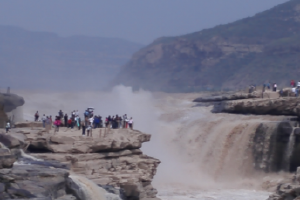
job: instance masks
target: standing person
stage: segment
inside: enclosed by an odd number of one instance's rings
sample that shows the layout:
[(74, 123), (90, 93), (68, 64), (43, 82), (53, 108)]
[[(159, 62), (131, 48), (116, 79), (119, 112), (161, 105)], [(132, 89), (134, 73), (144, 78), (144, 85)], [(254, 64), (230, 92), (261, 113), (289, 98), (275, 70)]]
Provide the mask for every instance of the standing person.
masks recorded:
[(11, 127), (9, 122), (7, 122), (6, 127), (6, 133), (11, 132), (9, 131)]
[(300, 81), (298, 81), (297, 84), (297, 88), (299, 91), (300, 87)]
[(121, 114), (118, 119), (118, 128), (121, 128), (122, 124), (122, 119)]
[(127, 114), (126, 114), (124, 115), (123, 116), (123, 128), (126, 128)]
[(69, 119), (67, 125), (68, 123), (68, 128), (74, 128), (72, 127), (73, 121), (72, 123), (72, 118)]
[(64, 123), (65, 127), (68, 127), (68, 115), (66, 113), (64, 116)]
[(60, 119), (57, 115), (56, 118), (56, 119), (54, 123), (55, 127), (55, 132), (54, 130), (55, 134), (57, 132), (59, 132), (59, 127), (61, 123)]
[(131, 129), (133, 129), (133, 121), (132, 116), (128, 122), (130, 130)]
[(39, 117), (39, 115), (38, 111), (37, 111), (34, 116), (35, 117), (35, 121), (38, 121)]
[(92, 124), (90, 121), (89, 124), (86, 130), (87, 130), (87, 134), (88, 138), (90, 135), (92, 138)]
[(43, 114), (42, 118), (43, 128), (45, 128), (46, 118), (45, 114)]
[(61, 109), (58, 113), (60, 118), (63, 118), (64, 114), (63, 116), (63, 113)]
[(295, 81), (293, 80), (291, 80), (290, 85), (291, 87), (295, 87)]
[(50, 114), (49, 118), (51, 126), (50, 127), (50, 131), (52, 128), (52, 122), (53, 124), (52, 116)]
[(52, 122), (51, 122), (49, 117), (47, 115), (46, 124), (46, 130), (48, 134), (51, 128)]
[(273, 88), (274, 92), (278, 91), (277, 90), (277, 84), (275, 82)]
[(108, 117), (106, 117), (105, 122), (105, 127), (108, 128), (109, 120), (108, 122)]
[(268, 90), (270, 90), (270, 82), (268, 82), (267, 85)]
[(81, 128), (81, 119), (78, 115), (78, 130), (82, 129)]
[(108, 127), (110, 130), (111, 126), (112, 119), (110, 115), (108, 117)]
[(81, 121), (82, 135), (85, 136), (86, 124), (85, 120)]

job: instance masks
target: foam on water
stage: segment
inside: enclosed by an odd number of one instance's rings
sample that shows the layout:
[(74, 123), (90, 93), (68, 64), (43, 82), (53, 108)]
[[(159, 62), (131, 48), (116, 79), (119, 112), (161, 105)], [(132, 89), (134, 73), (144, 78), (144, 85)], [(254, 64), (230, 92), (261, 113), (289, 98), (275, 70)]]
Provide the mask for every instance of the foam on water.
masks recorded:
[(176, 191), (172, 189), (170, 190), (160, 190), (158, 197), (162, 199), (163, 200), (212, 200), (266, 200), (270, 194), (268, 192), (251, 190), (220, 190), (198, 191), (193, 191), (183, 190), (177, 189)]
[(21, 156), (24, 158), (26, 158), (30, 160), (37, 161), (44, 161), (41, 159), (39, 159), (27, 154), (21, 149), (20, 148)]

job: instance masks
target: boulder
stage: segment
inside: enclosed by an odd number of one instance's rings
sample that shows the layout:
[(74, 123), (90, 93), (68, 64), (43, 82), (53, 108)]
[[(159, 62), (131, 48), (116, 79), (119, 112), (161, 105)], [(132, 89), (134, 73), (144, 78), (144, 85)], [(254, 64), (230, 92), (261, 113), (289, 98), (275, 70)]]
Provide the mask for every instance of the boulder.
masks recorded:
[(6, 199), (23, 199), (40, 198), (44, 198), (53, 197), (54, 199), (66, 195), (66, 180), (69, 174), (68, 171), (62, 169), (52, 168), (47, 167), (38, 165), (15, 165), (10, 169), (0, 169), (0, 180), (1, 184), (5, 186), (5, 190), (6, 191), (2, 192), (2, 196), (8, 196), (11, 198), (3, 198)]
[(0, 143), (1, 143), (6, 147), (10, 149), (17, 148), (23, 148), (25, 144), (24, 143), (24, 142), (19, 139), (16, 138), (8, 134), (0, 134)]

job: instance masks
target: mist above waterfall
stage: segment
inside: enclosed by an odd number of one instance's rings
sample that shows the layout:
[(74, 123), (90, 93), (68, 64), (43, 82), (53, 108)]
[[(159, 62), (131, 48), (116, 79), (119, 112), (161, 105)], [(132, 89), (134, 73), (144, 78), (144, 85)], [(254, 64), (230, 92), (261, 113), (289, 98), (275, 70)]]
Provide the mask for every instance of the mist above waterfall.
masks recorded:
[(280, 180), (282, 174), (268, 174), (254, 170), (254, 161), (252, 155), (251, 141), (256, 129), (261, 122), (272, 123), (282, 120), (282, 117), (221, 114), (212, 114), (209, 107), (196, 107), (192, 100), (202, 94), (176, 94), (152, 93), (142, 90), (133, 92), (131, 87), (117, 86), (110, 92), (95, 92), (91, 91), (75, 93), (71, 92), (21, 91), (17, 93), (24, 97), (26, 103), (23, 107), (24, 120), (33, 120), (34, 113), (38, 110), (41, 115), (57, 115), (60, 109), (69, 115), (74, 110), (79, 110), (81, 117), (87, 107), (95, 107), (95, 114), (104, 117), (111, 115), (121, 115), (126, 114), (134, 119), (134, 129), (147, 133), (152, 134), (151, 141), (142, 145), (144, 154), (160, 159), (161, 163), (154, 179), (154, 186), (159, 189), (164, 188), (210, 189), (261, 189), (261, 183), (267, 181)]

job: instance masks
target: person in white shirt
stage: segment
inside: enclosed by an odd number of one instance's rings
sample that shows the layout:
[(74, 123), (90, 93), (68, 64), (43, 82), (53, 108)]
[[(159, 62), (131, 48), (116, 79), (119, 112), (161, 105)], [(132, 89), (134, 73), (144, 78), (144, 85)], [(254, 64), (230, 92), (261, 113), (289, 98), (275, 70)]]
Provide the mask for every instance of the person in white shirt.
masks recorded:
[(45, 115), (45, 113), (42, 117), (43, 128), (44, 127), (45, 128), (46, 119), (47, 119)]
[(277, 90), (277, 85), (278, 84), (274, 83), (274, 92), (278, 91)]
[(88, 136), (92, 137), (92, 124), (90, 121), (86, 129), (87, 133), (87, 137), (90, 137)]
[(128, 122), (130, 130), (131, 129), (133, 129), (133, 121), (132, 116)]
[(6, 133), (11, 132), (8, 130), (12, 127), (10, 127), (10, 124), (11, 123), (7, 122), (6, 127)]

